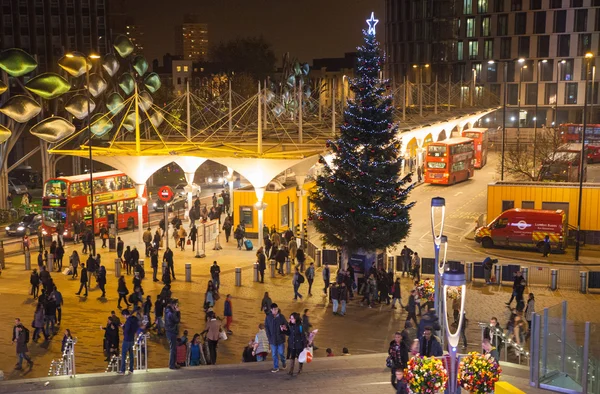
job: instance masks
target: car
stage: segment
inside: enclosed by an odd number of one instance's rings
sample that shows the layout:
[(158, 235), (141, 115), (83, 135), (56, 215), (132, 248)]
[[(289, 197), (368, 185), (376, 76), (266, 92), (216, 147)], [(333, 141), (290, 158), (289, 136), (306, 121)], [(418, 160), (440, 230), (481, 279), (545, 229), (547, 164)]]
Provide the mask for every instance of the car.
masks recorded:
[[(174, 193), (177, 195), (181, 195), (185, 197), (186, 193), (185, 191), (185, 187), (187, 187), (187, 183), (178, 183), (173, 189)], [(200, 190), (200, 186), (195, 183), (192, 183), (192, 186), (194, 190)]]
[(8, 181), (8, 185), (9, 191), (10, 192), (16, 195), (20, 195), (24, 194), (28, 191), (27, 186), (25, 186), (22, 182), (15, 178), (9, 177)]
[(205, 185), (206, 187), (215, 188), (226, 188), (228, 184), (227, 177), (222, 174), (215, 174), (211, 176), (210, 176), (205, 179)]
[(5, 227), (6, 234), (10, 236), (21, 236), (28, 235), (36, 233), (38, 228), (42, 221), (42, 214), (32, 213), (22, 217), (20, 221), (16, 223), (13, 223)]
[[(175, 210), (186, 209), (186, 200), (185, 196), (179, 195), (176, 194), (173, 200), (169, 204), (169, 212), (173, 212)], [(155, 212), (164, 212), (165, 202), (159, 199), (155, 200), (152, 205)]]

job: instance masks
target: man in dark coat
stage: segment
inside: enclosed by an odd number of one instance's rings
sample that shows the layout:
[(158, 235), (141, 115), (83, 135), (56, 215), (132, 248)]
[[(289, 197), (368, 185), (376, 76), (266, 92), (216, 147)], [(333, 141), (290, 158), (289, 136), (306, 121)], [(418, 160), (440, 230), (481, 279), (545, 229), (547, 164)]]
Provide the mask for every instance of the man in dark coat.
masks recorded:
[(133, 269), (138, 262), (140, 258), (140, 254), (135, 245), (131, 251), (129, 261), (127, 268), (127, 273), (130, 274), (132, 269)]
[(15, 368), (17, 370), (22, 370), (22, 364), (24, 358), (27, 362), (30, 369), (33, 365), (33, 362), (29, 356), (27, 355), (28, 351), (27, 343), (29, 338), (29, 332), (22, 324), (18, 324), (15, 328), (15, 339), (13, 339), (13, 343), (16, 343), (16, 353), (19, 359), (19, 360)]
[(163, 255), (163, 262), (167, 262), (167, 268), (165, 272), (172, 274), (172, 279), (175, 280), (174, 267), (173, 253), (171, 249), (167, 247)]
[(273, 303), (271, 306), (271, 314), (268, 314), (265, 319), (265, 329), (270, 346), (273, 359), (273, 368), (271, 372), (275, 373), (279, 371), (279, 361), (281, 361), (284, 370), (286, 367), (286, 362), (284, 350), (286, 339), (285, 335), (282, 330), (282, 327), (287, 327), (288, 325), (286, 320), (279, 312), (278, 304)]
[(264, 275), (266, 268), (266, 257), (263, 250), (263, 247), (260, 247), (257, 252), (258, 271), (259, 271), (260, 278), (260, 282), (264, 284)]
[(420, 340), (420, 355), (424, 357), (439, 357), (443, 355), (443, 350), (441, 344), (433, 334), (433, 328), (430, 326), (426, 326), (424, 330), (423, 336)]
[(82, 262), (81, 267), (80, 282), (80, 286), (79, 290), (76, 294), (76, 295), (80, 295), (81, 291), (85, 286), (85, 297), (89, 296), (88, 295), (88, 272), (84, 264)]

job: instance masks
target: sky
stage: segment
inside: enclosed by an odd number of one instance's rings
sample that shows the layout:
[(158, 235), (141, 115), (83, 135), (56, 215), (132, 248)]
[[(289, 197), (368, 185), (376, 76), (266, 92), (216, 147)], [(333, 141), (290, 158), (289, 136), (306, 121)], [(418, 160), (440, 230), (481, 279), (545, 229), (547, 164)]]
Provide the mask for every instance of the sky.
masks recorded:
[(282, 55), (286, 52), (300, 61), (312, 63), (312, 59), (327, 57), (343, 57), (344, 53), (355, 51), (356, 47), (362, 43), (362, 29), (367, 26), (365, 21), (373, 10), (379, 22), (377, 32), (382, 41), (384, 36), (384, 0), (192, 0), (126, 0), (129, 11), (135, 18), (135, 23), (143, 26), (144, 34), (145, 55), (150, 60), (158, 58), (161, 64), (163, 53), (174, 53), (174, 26), (182, 23), (184, 13), (200, 15), (201, 22), (209, 23), (209, 43), (216, 43), (242, 37), (262, 35), (271, 43), (280, 65)]

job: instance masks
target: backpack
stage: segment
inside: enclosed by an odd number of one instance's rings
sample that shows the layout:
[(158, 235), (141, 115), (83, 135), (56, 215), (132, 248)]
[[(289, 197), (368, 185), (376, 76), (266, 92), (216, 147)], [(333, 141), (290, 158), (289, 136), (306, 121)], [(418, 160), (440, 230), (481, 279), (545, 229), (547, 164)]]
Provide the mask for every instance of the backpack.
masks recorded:
[(30, 333), (28, 329), (23, 326), (22, 329), (23, 332), (25, 336), (25, 344), (29, 343), (30, 339)]
[(305, 279), (303, 275), (299, 274), (298, 273), (298, 278), (297, 280), (299, 284), (301, 284), (305, 282)]
[(309, 269), (311, 268), (307, 268), (305, 271), (305, 275), (308, 279), (310, 277), (309, 273)]

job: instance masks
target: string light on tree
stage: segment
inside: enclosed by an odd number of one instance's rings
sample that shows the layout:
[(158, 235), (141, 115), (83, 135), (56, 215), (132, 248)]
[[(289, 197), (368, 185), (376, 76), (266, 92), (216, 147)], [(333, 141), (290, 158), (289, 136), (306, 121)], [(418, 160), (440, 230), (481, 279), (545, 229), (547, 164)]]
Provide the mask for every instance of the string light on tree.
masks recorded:
[(318, 218), (315, 225), (328, 245), (345, 249), (346, 251), (383, 249), (398, 243), (407, 235), (410, 228), (409, 209), (415, 204), (407, 201), (408, 195), (413, 186), (411, 176), (399, 177), (402, 163), (397, 138), (397, 126), (393, 121), (391, 97), (386, 89), (388, 82), (380, 80), (379, 76), (383, 61), (375, 34), (375, 27), (378, 22), (373, 13), (367, 21), (368, 29), (363, 31), (364, 43), (358, 50), (356, 77), (349, 80), (351, 90), (355, 98), (349, 98), (339, 136), (336, 140), (327, 141), (326, 147), (330, 150), (332, 160), (319, 159), (324, 168), (317, 178), (317, 187), (311, 198), (314, 209), (310, 216)]

